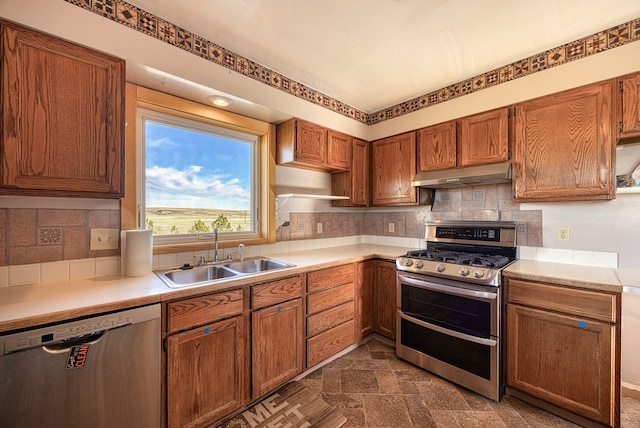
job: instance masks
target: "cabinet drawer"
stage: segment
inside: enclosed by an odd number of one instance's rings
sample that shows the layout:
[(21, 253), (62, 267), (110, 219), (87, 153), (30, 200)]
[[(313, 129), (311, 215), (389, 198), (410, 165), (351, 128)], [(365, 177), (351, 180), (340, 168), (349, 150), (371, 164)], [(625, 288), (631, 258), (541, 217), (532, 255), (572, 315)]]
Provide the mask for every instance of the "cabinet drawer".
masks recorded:
[(167, 329), (169, 333), (185, 329), (235, 315), (243, 313), (243, 289), (232, 290), (170, 303), (167, 306)]
[(294, 298), (301, 297), (302, 289), (302, 279), (300, 275), (295, 277), (287, 278), (251, 287), (251, 304), (253, 309), (265, 307), (286, 301)]
[(318, 291), (323, 289), (350, 282), (355, 281), (355, 265), (352, 264), (345, 265), (321, 270), (309, 273), (307, 276), (307, 289), (310, 293)]
[(354, 307), (354, 302), (351, 301), (335, 307), (308, 317), (307, 322), (307, 336), (311, 337), (330, 329), (347, 321), (354, 319), (355, 312)]
[(587, 290), (582, 290), (554, 285), (509, 279), (507, 285), (509, 303), (514, 303), (541, 308), (613, 323), (617, 322), (617, 295)]
[(355, 339), (355, 322), (351, 320), (334, 328), (307, 340), (307, 366), (311, 367), (332, 356), (354, 343)]
[(349, 283), (313, 294), (307, 296), (307, 314), (313, 314), (325, 310), (354, 299), (355, 295), (355, 288), (354, 283)]

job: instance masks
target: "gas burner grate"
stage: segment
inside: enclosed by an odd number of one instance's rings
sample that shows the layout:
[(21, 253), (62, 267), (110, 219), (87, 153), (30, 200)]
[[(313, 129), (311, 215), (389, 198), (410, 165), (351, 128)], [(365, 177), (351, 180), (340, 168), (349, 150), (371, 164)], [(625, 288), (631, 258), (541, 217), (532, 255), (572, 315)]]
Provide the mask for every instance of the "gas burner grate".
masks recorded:
[(446, 250), (418, 250), (409, 252), (405, 255), (408, 257), (432, 261), (456, 264), (461, 265), (467, 265), (476, 267), (499, 268), (503, 267), (510, 263), (511, 259), (507, 256), (492, 254), (485, 254), (469, 252), (465, 252)]

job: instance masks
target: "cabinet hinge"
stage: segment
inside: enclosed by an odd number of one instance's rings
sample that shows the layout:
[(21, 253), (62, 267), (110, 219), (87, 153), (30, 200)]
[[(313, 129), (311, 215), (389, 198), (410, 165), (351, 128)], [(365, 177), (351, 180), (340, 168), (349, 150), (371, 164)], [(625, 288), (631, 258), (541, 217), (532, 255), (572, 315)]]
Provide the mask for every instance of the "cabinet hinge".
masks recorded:
[(620, 92), (623, 92), (624, 88), (623, 90), (624, 86), (623, 81), (620, 81), (619, 84), (619, 88)]
[(166, 352), (168, 347), (167, 342), (167, 338), (166, 338), (162, 340), (162, 347), (164, 352)]
[(294, 157), (297, 158), (298, 156), (298, 150), (294, 150)]
[(517, 196), (517, 191), (515, 188), (513, 191), (513, 198), (516, 198)]
[(507, 159), (511, 159), (512, 155), (512, 154), (511, 150), (508, 150), (507, 155), (508, 156)]
[(619, 127), (619, 132), (623, 132), (623, 123), (621, 122), (619, 122), (619, 126), (618, 129)]

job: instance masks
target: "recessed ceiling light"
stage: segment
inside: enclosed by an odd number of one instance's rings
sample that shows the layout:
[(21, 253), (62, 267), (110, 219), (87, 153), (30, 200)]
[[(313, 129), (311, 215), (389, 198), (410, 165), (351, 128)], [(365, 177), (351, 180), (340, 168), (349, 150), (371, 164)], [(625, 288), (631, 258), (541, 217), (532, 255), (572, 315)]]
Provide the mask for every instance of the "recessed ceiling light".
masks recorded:
[(233, 104), (232, 100), (226, 97), (218, 95), (211, 95), (206, 98), (211, 102), (211, 103), (219, 107), (224, 107), (229, 106)]

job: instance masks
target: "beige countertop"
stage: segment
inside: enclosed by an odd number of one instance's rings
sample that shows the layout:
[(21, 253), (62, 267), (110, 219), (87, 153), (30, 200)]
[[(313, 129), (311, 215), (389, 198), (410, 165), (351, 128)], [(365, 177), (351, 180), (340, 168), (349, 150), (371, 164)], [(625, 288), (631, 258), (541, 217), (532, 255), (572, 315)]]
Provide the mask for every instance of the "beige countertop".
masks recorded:
[(617, 269), (548, 262), (520, 259), (506, 268), (503, 272), (504, 277), (536, 281), (547, 281), (556, 284), (577, 287), (602, 291), (623, 292), (623, 287), (617, 275)]
[[(132, 278), (115, 275), (82, 280), (51, 282), (0, 288), (0, 333), (30, 327), (139, 306), (169, 301), (241, 286), (245, 286), (314, 270), (375, 258), (392, 260), (405, 253), (409, 248), (368, 244), (352, 245), (267, 255), (272, 258), (293, 264), (295, 267), (236, 278), (209, 285), (171, 289), (154, 274)], [(538, 281), (547, 281), (557, 284), (604, 291), (640, 293), (640, 271), (583, 266), (521, 259), (515, 262), (503, 271), (506, 277)]]
[(406, 252), (407, 248), (366, 244), (346, 246), (267, 255), (272, 258), (296, 265), (295, 267), (232, 279), (209, 285), (171, 289), (153, 273), (142, 277), (129, 278), (116, 275), (80, 280), (73, 280), (0, 288), (0, 333), (13, 330), (32, 327), (41, 324), (64, 321), (74, 318), (188, 297), (262, 282), (346, 263), (351, 263), (372, 258), (379, 258), (393, 260)]

